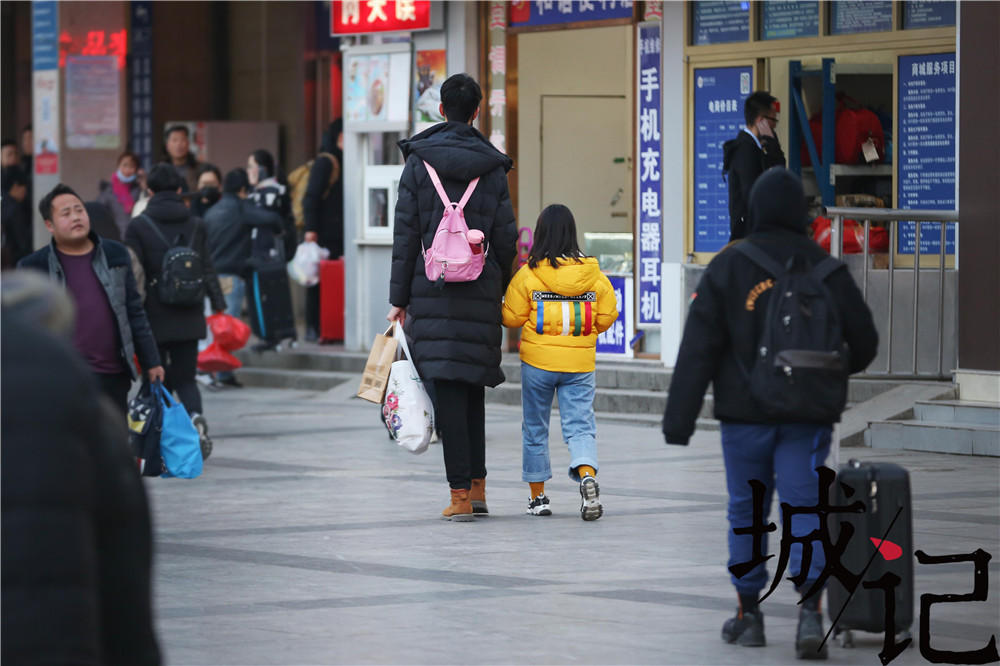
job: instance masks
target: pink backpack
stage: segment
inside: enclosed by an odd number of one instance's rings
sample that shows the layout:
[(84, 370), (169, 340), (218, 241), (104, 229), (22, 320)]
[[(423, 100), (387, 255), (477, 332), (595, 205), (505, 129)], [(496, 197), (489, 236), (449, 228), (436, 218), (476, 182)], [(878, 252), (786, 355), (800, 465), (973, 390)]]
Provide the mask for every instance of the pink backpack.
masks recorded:
[(424, 160), (425, 166), (437, 192), (444, 205), (444, 213), (435, 233), (430, 249), (422, 247), (427, 278), (433, 282), (465, 282), (477, 280), (484, 267), (486, 250), (483, 246), (482, 233), (477, 230), (470, 232), (464, 217), (464, 209), (479, 181), (478, 177), (470, 183), (459, 203), (450, 202), (448, 197), (434, 168)]

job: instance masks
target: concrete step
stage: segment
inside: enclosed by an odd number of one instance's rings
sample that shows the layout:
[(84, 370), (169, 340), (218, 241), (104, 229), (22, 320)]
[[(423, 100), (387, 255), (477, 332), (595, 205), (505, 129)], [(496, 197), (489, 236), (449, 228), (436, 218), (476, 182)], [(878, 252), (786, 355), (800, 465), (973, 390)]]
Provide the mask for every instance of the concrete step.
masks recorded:
[(253, 367), (244, 367), (235, 371), (236, 378), (246, 386), (266, 388), (275, 388), (326, 391), (349, 381), (360, 382), (360, 372), (343, 372), (323, 370), (296, 371), (279, 368)]
[(865, 445), (878, 449), (913, 450), (972, 455), (1000, 457), (1000, 427), (973, 423), (901, 420), (874, 421), (865, 433)]
[[(668, 397), (665, 391), (658, 391), (617, 388), (598, 388), (595, 393), (594, 406), (596, 412), (632, 416), (647, 415), (658, 420), (662, 418)], [(486, 399), (487, 403), (521, 406), (521, 384), (508, 381), (495, 388), (487, 390)], [(713, 401), (710, 393), (705, 398), (700, 416), (710, 418), (712, 415)], [(558, 401), (554, 399), (554, 407), (558, 408)]]
[(1000, 427), (1000, 404), (996, 403), (954, 400), (927, 400), (917, 402), (913, 408), (915, 420), (924, 421), (972, 423)]
[(367, 352), (331, 351), (317, 351), (323, 348), (316, 345), (306, 345), (305, 350), (301, 347), (285, 349), (279, 352), (271, 351), (256, 352), (245, 348), (235, 353), (245, 367), (291, 370), (301, 370), (355, 373), (359, 375), (363, 372), (368, 356)]

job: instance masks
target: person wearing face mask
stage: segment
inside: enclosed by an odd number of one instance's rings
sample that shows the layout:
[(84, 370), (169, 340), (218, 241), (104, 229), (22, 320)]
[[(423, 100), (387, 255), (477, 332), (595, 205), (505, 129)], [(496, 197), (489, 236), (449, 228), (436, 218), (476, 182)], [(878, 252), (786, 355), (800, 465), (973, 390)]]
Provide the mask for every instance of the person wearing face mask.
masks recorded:
[(134, 153), (126, 152), (119, 155), (116, 171), (111, 175), (110, 180), (101, 180), (99, 187), (99, 194), (96, 200), (105, 206), (110, 211), (119, 232), (118, 239), (123, 238), (127, 227), (132, 217), (135, 204), (143, 191), (143, 187), (138, 178), (139, 164), (138, 158)]
[(192, 214), (198, 217), (204, 218), (206, 213), (221, 197), (222, 174), (218, 167), (209, 163), (202, 163), (198, 170), (196, 189), (196, 195), (190, 202)]

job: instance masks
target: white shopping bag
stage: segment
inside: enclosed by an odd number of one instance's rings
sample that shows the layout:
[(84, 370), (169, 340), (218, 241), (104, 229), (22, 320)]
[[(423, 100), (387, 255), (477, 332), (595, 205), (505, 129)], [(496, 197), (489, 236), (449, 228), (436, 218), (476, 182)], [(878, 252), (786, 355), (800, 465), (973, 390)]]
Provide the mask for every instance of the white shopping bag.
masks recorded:
[(329, 258), (329, 250), (322, 248), (314, 242), (303, 242), (297, 247), (296, 252), (292, 260), (288, 262), (287, 268), (289, 276), (296, 282), (307, 287), (315, 286), (319, 281), (320, 262)]
[(397, 321), (394, 325), (394, 335), (402, 355), (391, 367), (383, 407), (383, 418), (391, 435), (399, 445), (414, 454), (422, 453), (427, 449), (434, 430), (434, 408), (412, 361), (402, 326)]

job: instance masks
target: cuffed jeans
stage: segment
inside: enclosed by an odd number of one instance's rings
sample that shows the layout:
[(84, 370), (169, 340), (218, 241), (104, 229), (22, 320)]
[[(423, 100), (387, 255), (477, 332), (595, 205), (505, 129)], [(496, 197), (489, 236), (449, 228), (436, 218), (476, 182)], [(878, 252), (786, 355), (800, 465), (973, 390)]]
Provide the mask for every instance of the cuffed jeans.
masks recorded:
[(523, 413), (522, 434), (522, 480), (526, 482), (542, 482), (552, 478), (549, 454), (549, 425), (553, 396), (558, 395), (560, 417), (563, 437), (568, 446), (570, 454), (569, 477), (579, 482), (579, 477), (575, 470), (581, 465), (587, 465), (597, 470), (596, 427), (593, 405), (595, 390), (595, 372), (576, 373), (554, 372), (541, 369), (521, 362), (522, 409)]
[[(816, 468), (822, 466), (830, 449), (832, 427), (811, 424), (790, 424), (774, 425), (725, 423), (720, 426), (729, 497), (728, 521), (729, 566), (751, 561), (753, 557), (753, 535), (734, 535), (733, 529), (753, 526), (753, 495), (749, 480), (757, 480), (765, 485), (763, 524), (767, 524), (774, 489), (777, 488), (780, 501), (795, 507), (817, 506), (819, 489)], [(769, 576), (765, 564), (761, 563), (741, 578), (730, 576), (739, 594), (758, 595), (768, 584)], [(805, 591), (817, 580), (825, 565), (825, 553), (819, 543), (814, 543), (807, 581), (800, 591)], [(792, 517), (792, 536), (804, 536), (819, 527), (819, 517), (814, 514), (799, 514)], [(795, 542), (791, 548), (786, 577), (797, 575), (802, 569), (802, 545)], [(763, 538), (763, 554), (768, 554), (766, 533)]]

